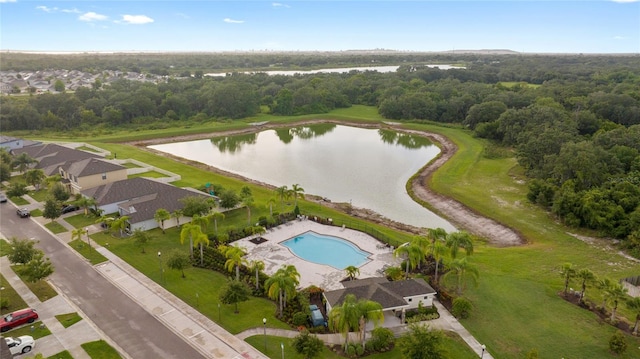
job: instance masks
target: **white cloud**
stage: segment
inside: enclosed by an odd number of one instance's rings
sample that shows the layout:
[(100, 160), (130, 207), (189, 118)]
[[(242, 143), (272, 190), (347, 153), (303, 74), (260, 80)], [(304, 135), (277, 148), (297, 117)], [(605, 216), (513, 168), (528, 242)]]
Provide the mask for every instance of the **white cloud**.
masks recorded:
[(46, 6), (37, 6), (36, 9), (46, 12), (51, 13), (51, 12), (55, 12), (59, 9), (55, 7), (54, 8), (50, 8)]
[(640, 1), (640, 0), (610, 0), (617, 3), (631, 3)]
[(234, 20), (229, 18), (225, 18), (223, 21), (227, 23), (244, 23), (244, 20)]
[(176, 13), (175, 15), (184, 19), (188, 19), (191, 17), (187, 15), (188, 14), (180, 13)]
[(16, 0), (0, 0), (0, 3), (12, 3), (18, 1)]
[(614, 36), (613, 39), (616, 40), (623, 40), (627, 38), (623, 36), (622, 36)]
[(132, 24), (142, 24), (153, 23), (154, 21), (153, 19), (145, 15), (122, 15), (122, 20), (120, 21), (125, 23)]
[(275, 2), (271, 4), (273, 5), (271, 6), (276, 7), (281, 7), (290, 8), (290, 6), (286, 4)]
[(89, 22), (98, 21), (103, 21), (108, 19), (108, 17), (104, 15), (98, 14), (94, 12), (88, 12), (84, 14), (79, 16), (78, 19), (81, 21)]
[(76, 8), (71, 8), (73, 9), (62, 9), (61, 12), (66, 13), (81, 13), (81, 11)]

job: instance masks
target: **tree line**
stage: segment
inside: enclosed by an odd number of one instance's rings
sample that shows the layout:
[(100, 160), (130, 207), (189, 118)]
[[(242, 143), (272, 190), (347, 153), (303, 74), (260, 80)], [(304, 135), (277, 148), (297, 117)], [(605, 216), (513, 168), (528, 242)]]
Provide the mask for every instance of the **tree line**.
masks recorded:
[[(225, 121), (250, 117), (262, 113), (283, 116), (326, 113), (334, 109), (360, 105), (375, 106), (384, 118), (400, 121), (431, 121), (460, 124), (497, 145), (514, 151), (519, 163), (531, 179), (528, 199), (550, 211), (568, 225), (592, 228), (607, 236), (618, 238), (636, 255), (640, 255), (640, 189), (640, 58), (636, 56), (577, 56), (467, 55), (402, 56), (395, 54), (376, 59), (376, 64), (403, 61), (397, 73), (380, 73), (374, 71), (286, 76), (271, 76), (264, 73), (248, 74), (230, 71), (226, 77), (169, 78), (163, 83), (142, 83), (123, 79), (78, 90), (74, 93), (0, 97), (0, 127), (5, 131), (21, 130), (40, 131), (93, 131), (113, 128), (150, 129), (210, 121)], [(185, 70), (188, 60), (198, 65), (211, 59), (196, 57), (179, 57), (167, 55), (162, 63), (155, 55), (139, 62), (140, 66), (163, 66), (174, 61), (174, 71)], [(257, 66), (260, 61), (303, 65), (305, 56), (287, 58), (245, 55), (245, 66)], [(427, 60), (462, 64), (465, 68), (445, 70), (423, 66)], [(327, 56), (316, 61), (313, 65), (334, 64), (357, 60)], [(96, 60), (95, 67), (108, 66)]]

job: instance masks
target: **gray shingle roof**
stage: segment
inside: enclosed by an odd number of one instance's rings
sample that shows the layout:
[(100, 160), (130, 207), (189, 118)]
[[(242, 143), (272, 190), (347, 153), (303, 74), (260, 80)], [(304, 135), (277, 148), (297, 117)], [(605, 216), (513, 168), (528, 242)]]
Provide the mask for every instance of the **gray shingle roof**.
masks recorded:
[(380, 303), (384, 309), (402, 307), (408, 305), (404, 297), (432, 294), (437, 292), (422, 279), (414, 279), (390, 282), (383, 278), (367, 278), (358, 280), (343, 282), (344, 289), (324, 292), (324, 296), (332, 307), (340, 305), (348, 294), (353, 294), (359, 299), (368, 299)]
[(70, 174), (80, 177), (93, 175), (102, 173), (115, 171), (125, 169), (125, 167), (120, 165), (96, 158), (89, 158), (72, 163), (69, 167), (67, 171)]
[(31, 157), (39, 161), (35, 168), (41, 169), (49, 176), (57, 173), (59, 166), (66, 170), (75, 162), (92, 158), (101, 158), (99, 155), (79, 150), (73, 149), (56, 144), (41, 144), (13, 150), (14, 155), (19, 155), (22, 153), (26, 153)]
[(185, 197), (197, 195), (204, 197), (210, 197), (205, 194), (144, 178), (139, 177), (130, 179), (118, 181), (82, 191), (83, 195), (94, 198), (99, 206), (115, 203), (120, 203), (119, 207), (125, 211), (130, 218), (130, 223), (136, 223), (148, 220), (153, 218), (157, 209), (163, 208), (170, 212), (183, 208), (183, 203), (179, 200)]

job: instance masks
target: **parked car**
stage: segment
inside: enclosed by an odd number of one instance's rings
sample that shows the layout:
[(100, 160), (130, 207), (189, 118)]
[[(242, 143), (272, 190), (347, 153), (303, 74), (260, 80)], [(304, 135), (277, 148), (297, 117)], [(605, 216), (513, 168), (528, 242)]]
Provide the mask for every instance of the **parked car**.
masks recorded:
[(33, 337), (25, 335), (26, 336), (21, 336), (16, 338), (14, 337), (10, 337), (4, 338), (7, 344), (12, 355), (24, 354), (30, 352), (35, 346), (35, 341)]
[(64, 214), (72, 212), (79, 210), (79, 207), (75, 205), (67, 205), (62, 208), (62, 212), (60, 213)]
[(5, 203), (9, 200), (8, 199), (5, 193), (4, 192), (0, 192), (0, 203)]
[(5, 332), (14, 328), (22, 325), (28, 323), (33, 323), (39, 317), (35, 309), (29, 308), (15, 311), (6, 315), (0, 319), (0, 332)]
[(29, 215), (31, 215), (29, 210), (25, 208), (22, 208), (17, 210), (17, 215), (22, 218), (26, 218), (31, 216)]

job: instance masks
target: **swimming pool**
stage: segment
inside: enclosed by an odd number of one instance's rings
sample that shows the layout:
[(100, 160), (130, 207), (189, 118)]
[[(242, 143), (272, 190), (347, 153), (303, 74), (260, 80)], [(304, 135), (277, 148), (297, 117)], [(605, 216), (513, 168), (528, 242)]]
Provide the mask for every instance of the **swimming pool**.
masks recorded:
[(312, 231), (308, 231), (285, 241), (280, 243), (288, 248), (297, 256), (307, 261), (320, 264), (328, 265), (341, 270), (352, 265), (358, 267), (368, 262), (371, 253), (363, 251), (351, 243), (343, 239), (337, 237), (322, 235)]

